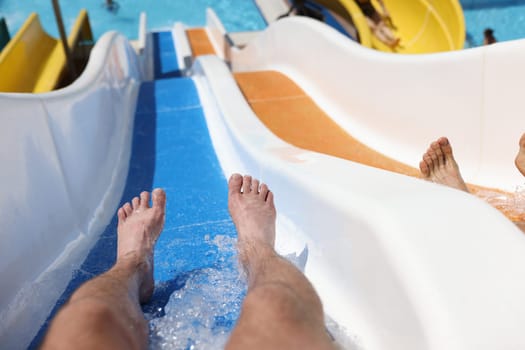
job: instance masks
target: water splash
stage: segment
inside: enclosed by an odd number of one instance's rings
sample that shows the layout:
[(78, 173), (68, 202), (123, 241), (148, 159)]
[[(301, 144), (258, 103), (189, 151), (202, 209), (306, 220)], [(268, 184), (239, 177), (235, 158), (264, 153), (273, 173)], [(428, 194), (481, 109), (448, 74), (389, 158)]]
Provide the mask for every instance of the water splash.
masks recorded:
[(514, 195), (514, 200), (513, 207), (514, 205), (516, 211), (522, 214), (525, 213), (525, 184), (523, 184), (516, 187)]
[[(188, 350), (199, 349), (208, 350), (223, 349), (240, 313), (242, 301), (246, 293), (246, 276), (238, 264), (235, 245), (236, 238), (223, 235), (218, 235), (213, 239), (206, 235), (205, 241), (218, 249), (218, 263), (212, 267), (193, 271), (189, 275), (183, 287), (173, 293), (165, 307), (145, 315), (150, 322), (150, 350), (167, 349), (181, 349)], [(340, 349), (357, 350), (361, 349), (357, 338), (335, 322), (327, 315), (327, 329), (333, 337), (335, 342)], [(302, 263), (298, 263), (297, 259), (303, 260), (289, 253), (286, 257), (301, 268)], [(306, 250), (298, 256), (303, 257)]]
[(364, 347), (362, 346), (360, 338), (352, 333), (344, 327), (340, 325), (332, 319), (329, 315), (325, 315), (326, 328), (330, 335), (333, 339), (337, 349), (352, 350), (364, 350)]
[(515, 222), (520, 222), (525, 221), (525, 184), (517, 186), (513, 193), (509, 193), (497, 190), (485, 189), (478, 190), (473, 193), (484, 200), (491, 205), (498, 209), (510, 219)]
[(212, 245), (216, 246), (220, 257), (213, 267), (192, 271), (183, 288), (174, 292), (164, 308), (164, 316), (153, 319), (153, 314), (146, 315), (150, 320), (150, 349), (219, 349), (223, 348), (238, 317), (243, 298), (246, 292), (246, 284), (245, 279), (238, 266), (235, 245), (236, 239), (228, 236), (218, 235), (212, 241), (208, 235), (205, 240)]

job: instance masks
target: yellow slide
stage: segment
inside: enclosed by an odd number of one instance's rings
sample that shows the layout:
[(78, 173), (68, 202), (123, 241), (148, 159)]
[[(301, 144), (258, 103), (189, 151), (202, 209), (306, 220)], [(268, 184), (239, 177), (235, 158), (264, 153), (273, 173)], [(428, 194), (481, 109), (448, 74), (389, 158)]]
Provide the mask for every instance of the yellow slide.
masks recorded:
[[(0, 92), (18, 92), (37, 93), (50, 91), (59, 87), (68, 81), (65, 76), (66, 70), (66, 56), (61, 41), (50, 36), (43, 30), (37, 14), (33, 13), (28, 18), (22, 27), (0, 54)], [(86, 10), (81, 10), (68, 39), (68, 44), (73, 55), (74, 62), (78, 70), (82, 69), (83, 58), (90, 54), (85, 50), (89, 50), (92, 45), (93, 37)]]
[[(333, 11), (345, 19), (353, 22), (359, 34), (361, 44), (365, 46), (388, 52), (409, 53), (427, 53), (462, 49), (465, 41), (465, 24), (462, 9), (458, 0), (382, 0), (391, 15), (392, 21), (396, 27), (395, 35), (401, 39), (400, 46), (393, 50), (379, 40), (370, 30), (366, 19), (354, 0), (315, 0), (320, 4)], [(377, 1), (373, 0), (372, 2), (377, 10), (381, 13), (381, 7)]]

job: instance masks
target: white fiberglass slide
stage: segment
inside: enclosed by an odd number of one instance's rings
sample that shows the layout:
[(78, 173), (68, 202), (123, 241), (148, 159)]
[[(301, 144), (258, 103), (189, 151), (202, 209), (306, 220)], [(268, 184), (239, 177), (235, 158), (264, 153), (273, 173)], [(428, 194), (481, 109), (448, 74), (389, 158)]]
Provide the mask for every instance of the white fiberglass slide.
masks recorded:
[(0, 94), (0, 105), (2, 124), (0, 131), (0, 155), (2, 162), (0, 177), (0, 240), (0, 277), (2, 281), (0, 291), (0, 347), (7, 349), (21, 349), (27, 347), (70, 280), (72, 271), (77, 268), (112, 217), (120, 200), (126, 179), (131, 149), (131, 140), (136, 100), (140, 83), (143, 78), (140, 62), (126, 39), (113, 31), (101, 37), (92, 51), (89, 63), (82, 75), (75, 83), (64, 89), (42, 94)]
[[(211, 135), (226, 173), (244, 171), (260, 178), (274, 190), (279, 215), (278, 242), (282, 251), (292, 249), (305, 260), (305, 272), (321, 295), (327, 314), (352, 335), (354, 347), (366, 349), (519, 349), (525, 346), (522, 325), (525, 320), (525, 236), (498, 211), (472, 195), (424, 181), (293, 147), (276, 137), (264, 127), (246, 103), (226, 65), (215, 57), (201, 57), (194, 70), (199, 77), (201, 91), (207, 91), (217, 110), (207, 115)], [(232, 50), (231, 63), (234, 70), (243, 71), (272, 69), (285, 73), (300, 85), (333, 118), (359, 140), (391, 157), (416, 165), (429, 142), (438, 136), (447, 135), (452, 139), (468, 181), (507, 189), (521, 179), (503, 167), (513, 168), (512, 160), (524, 122), (520, 118), (518, 91), (506, 91), (508, 83), (516, 87), (524, 73), (511, 70), (511, 64), (520, 62), (522, 42), (492, 48), (423, 56), (396, 56), (379, 53), (355, 45), (324, 25), (300, 17), (274, 23), (242, 51)]]
[[(354, 336), (351, 347), (373, 349), (522, 349), (525, 345), (522, 329), (525, 319), (525, 242), (519, 230), (496, 210), (468, 194), (335, 158), (295, 148), (276, 138), (260, 123), (243, 98), (226, 65), (215, 56), (198, 58), (194, 73), (213, 141), (225, 172), (248, 172), (268, 183), (275, 193), (278, 210), (278, 245), (282, 252), (300, 254), (299, 262), (323, 299), (327, 314)], [(66, 271), (81, 259), (115, 211), (124, 183), (128, 165), (132, 122), (138, 86), (142, 77), (140, 64), (125, 39), (111, 32), (101, 38), (82, 77), (69, 88), (43, 95), (0, 95), (0, 104), (5, 125), (2, 133), (1, 226), (0, 277), (2, 281), (0, 304), (0, 345), (14, 349), (35, 332), (69, 279)], [(253, 45), (232, 57), (235, 69), (276, 69), (287, 73), (351, 133), (378, 150), (410, 163), (416, 158), (414, 147), (420, 140), (425, 148), (428, 134), (446, 132), (441, 123), (430, 129), (429, 120), (440, 111), (447, 112), (444, 99), (460, 107), (458, 93), (468, 86), (454, 80), (439, 101), (424, 96), (424, 91), (440, 92), (437, 80), (433, 88), (404, 85), (416, 81), (424, 66), (443, 60), (456, 67), (456, 77), (474, 70), (477, 54), (467, 50), (465, 56), (424, 56), (396, 58), (375, 53), (342, 41), (337, 34), (317, 23), (302, 19), (289, 19), (271, 26)], [(474, 112), (466, 116), (479, 135), (455, 142), (456, 147), (473, 142), (469, 150), (475, 150), (479, 157), (467, 160), (468, 180), (477, 166), (489, 171), (498, 164), (493, 150), (481, 149), (482, 140), (503, 133), (487, 116), (493, 107), (484, 97), (481, 122)], [(391, 118), (404, 116), (414, 123), (413, 132), (396, 130), (399, 120), (380, 120), (387, 109)], [(520, 73), (510, 74), (508, 63), (498, 75), (485, 72), (481, 80), (519, 78)], [(381, 92), (395, 82), (378, 85), (374, 75), (399, 79), (394, 96)], [(520, 127), (515, 125), (498, 152), (505, 150)], [(473, 83), (478, 88), (465, 94), (468, 101), (476, 100), (476, 91), (490, 89)], [(42, 305), (35, 309), (27, 308), (36, 297)], [(355, 72), (351, 70), (352, 59), (363, 64)], [(458, 125), (448, 136), (464, 135)], [(325, 51), (327, 59), (321, 62), (316, 53)], [(493, 62), (484, 54), (481, 67)], [(422, 112), (423, 105), (429, 117), (419, 122)], [(432, 77), (445, 78), (445, 73), (429, 73)], [(468, 124), (460, 119), (448, 125)], [(386, 95), (375, 104), (371, 98)], [(512, 90), (504, 101), (518, 94)], [(353, 110), (345, 110), (351, 98)], [(458, 151), (459, 156), (468, 156), (468, 151)], [(412, 106), (402, 105), (414, 97)], [(442, 114), (445, 121), (453, 116)]]
[(525, 131), (525, 122), (521, 87), (525, 74), (522, 63), (525, 59), (525, 41), (506, 42), (474, 49), (425, 55), (392, 55), (365, 48), (349, 40), (330, 28), (307, 18), (290, 18), (273, 23), (261, 36), (245, 49), (231, 51), (233, 71), (244, 71), (272, 69), (283, 72), (302, 87), (328, 115), (352, 135), (370, 147), (390, 157), (416, 167), (430, 142), (440, 136), (448, 136), (452, 143), (466, 182), (511, 191), (524, 180), (513, 164), (521, 134)]

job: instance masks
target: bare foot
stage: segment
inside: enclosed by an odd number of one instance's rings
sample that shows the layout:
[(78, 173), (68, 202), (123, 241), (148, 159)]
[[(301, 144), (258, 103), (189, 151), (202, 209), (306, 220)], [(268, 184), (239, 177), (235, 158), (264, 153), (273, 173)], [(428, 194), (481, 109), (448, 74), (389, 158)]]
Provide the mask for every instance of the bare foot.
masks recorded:
[(457, 164), (453, 156), (452, 148), (447, 138), (443, 137), (432, 143), (427, 151), (423, 156), (423, 160), (419, 164), (422, 177), (423, 178), (429, 181), (454, 188), (467, 192), (469, 192), (467, 186), (462, 178)]
[(273, 194), (265, 184), (260, 184), (258, 180), (247, 175), (243, 177), (239, 174), (233, 174), (229, 181), (229, 191), (228, 206), (230, 213), (238, 232), (238, 245), (240, 261), (248, 271), (248, 265), (255, 263), (259, 254), (274, 253), (276, 212), (273, 199)]
[(523, 134), (520, 139), (519, 142), (519, 150), (517, 155), (515, 159), (515, 164), (520, 173), (525, 176), (525, 134)]
[(161, 232), (164, 224), (165, 216), (165, 212), (166, 196), (164, 191), (160, 189), (155, 189), (152, 193), (152, 206), (149, 205), (150, 193), (145, 191), (140, 194), (140, 198), (138, 197), (133, 198), (132, 203), (127, 203), (118, 210), (118, 235), (117, 264), (127, 264), (131, 263), (138, 272), (139, 294), (139, 298), (141, 303), (147, 302), (151, 296), (154, 288), (153, 271), (153, 250), (155, 243)]
[(401, 45), (400, 44), (401, 39), (396, 37), (390, 36), (385, 35), (384, 41), (386, 45), (393, 49), (394, 49)]
[(392, 40), (389, 45), (390, 48), (393, 49), (394, 49), (401, 45), (400, 44), (401, 39), (400, 38), (396, 38)]

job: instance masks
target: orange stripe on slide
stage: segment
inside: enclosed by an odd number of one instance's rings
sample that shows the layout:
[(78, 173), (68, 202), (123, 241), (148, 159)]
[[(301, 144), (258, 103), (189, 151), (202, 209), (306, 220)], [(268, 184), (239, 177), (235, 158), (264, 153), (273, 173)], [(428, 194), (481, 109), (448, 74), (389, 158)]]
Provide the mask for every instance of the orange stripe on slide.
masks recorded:
[(207, 32), (202, 28), (196, 28), (194, 29), (190, 29), (186, 30), (186, 32), (190, 45), (194, 57), (202, 55), (215, 55), (216, 53), (209, 39)]
[(281, 73), (273, 71), (253, 72), (235, 73), (235, 78), (241, 90), (255, 113), (266, 126), (278, 137), (298, 147), (342, 158), (383, 169), (412, 176), (418, 176), (418, 170), (384, 155), (368, 147), (351, 136), (326, 115), (301, 88)]
[[(297, 147), (342, 158), (378, 168), (415, 177), (420, 177), (419, 170), (384, 155), (370, 148), (353, 137), (340, 127), (325, 113), (314, 102), (303, 90), (287, 77), (281, 73), (274, 71), (250, 72), (234, 73), (235, 78), (241, 90), (254, 112), (270, 131), (283, 140)], [(469, 184), (470, 191), (483, 197), (501, 211), (510, 219), (516, 222), (525, 220), (525, 215), (511, 208), (507, 205), (503, 206), (490, 200), (490, 196), (501, 194), (507, 197), (509, 204), (512, 200), (513, 194)]]

